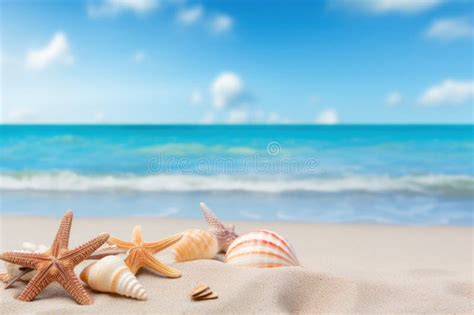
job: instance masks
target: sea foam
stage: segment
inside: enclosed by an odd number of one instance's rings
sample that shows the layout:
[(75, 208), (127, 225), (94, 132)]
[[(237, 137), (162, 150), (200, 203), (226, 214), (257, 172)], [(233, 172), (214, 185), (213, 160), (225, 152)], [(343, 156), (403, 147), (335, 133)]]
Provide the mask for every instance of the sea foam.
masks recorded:
[(5, 173), (0, 175), (0, 190), (63, 191), (128, 191), (151, 192), (186, 192), (215, 191), (219, 192), (236, 191), (263, 193), (307, 192), (333, 193), (350, 192), (363, 192), (372, 193), (399, 192), (474, 197), (474, 177), (465, 175), (424, 175), (394, 176), (384, 175), (380, 176), (360, 175), (350, 175), (335, 177), (289, 178), (273, 176), (227, 176), (223, 175), (213, 176), (181, 175), (114, 175), (110, 174), (96, 175), (86, 175), (68, 171), (63, 172)]

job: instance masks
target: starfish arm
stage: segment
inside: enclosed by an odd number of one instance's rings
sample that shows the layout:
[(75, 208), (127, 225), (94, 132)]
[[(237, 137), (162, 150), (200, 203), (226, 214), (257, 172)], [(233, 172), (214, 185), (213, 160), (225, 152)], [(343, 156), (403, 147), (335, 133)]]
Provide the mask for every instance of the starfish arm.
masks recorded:
[(135, 226), (133, 231), (132, 234), (132, 242), (136, 244), (136, 245), (140, 245), (143, 244), (143, 237), (142, 230), (140, 225), (136, 225), (138, 226)]
[(174, 268), (168, 266), (158, 261), (150, 252), (144, 251), (143, 250), (144, 256), (144, 258), (143, 256), (145, 266), (155, 271), (164, 276), (172, 278), (177, 278), (181, 276), (181, 271), (178, 270)]
[(112, 236), (110, 236), (107, 242), (108, 244), (112, 245), (116, 245), (118, 248), (128, 250), (135, 246), (135, 244), (130, 242), (127, 242), (119, 239)]
[(85, 289), (76, 275), (72, 269), (68, 268), (67, 269), (61, 266), (57, 269), (59, 269), (59, 276), (58, 281), (61, 285), (74, 299), (78, 304), (84, 305), (93, 304), (93, 299)]
[(67, 252), (59, 258), (64, 262), (68, 261), (70, 266), (74, 266), (78, 264), (89, 257), (92, 253), (106, 242), (109, 237), (109, 234), (103, 234), (74, 249)]
[(129, 253), (124, 261), (125, 263), (129, 268), (131, 272), (135, 275), (142, 266), (143, 266), (141, 254), (142, 251), (133, 250), (129, 252)]
[(25, 267), (37, 269), (40, 263), (50, 260), (48, 256), (42, 253), (31, 253), (11, 252), (5, 252), (0, 255), (0, 259), (11, 263)]
[(60, 226), (58, 230), (55, 238), (50, 250), (52, 255), (56, 257), (59, 255), (60, 251), (68, 248), (70, 232), (73, 216), (73, 212), (69, 209), (64, 215), (61, 221)]
[(176, 234), (174, 235), (173, 235), (155, 242), (144, 243), (143, 247), (149, 250), (154, 254), (155, 254), (174, 244), (179, 241), (182, 237), (184, 235), (180, 234)]
[(51, 265), (47, 267), (39, 270), (38, 271), (18, 297), (19, 300), (24, 301), (31, 301), (52, 282), (56, 279), (51, 275), (49, 271), (51, 267)]

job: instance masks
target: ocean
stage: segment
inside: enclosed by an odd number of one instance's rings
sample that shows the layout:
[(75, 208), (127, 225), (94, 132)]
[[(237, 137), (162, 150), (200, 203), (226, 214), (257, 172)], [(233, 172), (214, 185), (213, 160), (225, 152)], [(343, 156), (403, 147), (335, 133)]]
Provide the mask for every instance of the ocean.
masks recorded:
[(1, 214), (60, 215), (67, 209), (73, 209), (77, 216), (150, 216), (184, 218), (200, 218), (199, 202), (204, 201), (225, 220), (276, 220), (324, 223), (366, 223), (444, 225), (473, 225), (474, 195), (474, 130), (472, 125), (247, 125), (243, 126), (163, 125), (1, 125), (0, 130), (0, 210)]

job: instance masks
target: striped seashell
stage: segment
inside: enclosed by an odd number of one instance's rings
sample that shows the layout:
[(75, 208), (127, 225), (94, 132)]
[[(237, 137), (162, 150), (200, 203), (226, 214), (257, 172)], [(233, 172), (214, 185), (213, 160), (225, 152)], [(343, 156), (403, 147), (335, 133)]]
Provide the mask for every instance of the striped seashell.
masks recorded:
[(82, 271), (80, 275), (81, 280), (88, 284), (93, 289), (97, 291), (114, 293), (140, 300), (147, 300), (147, 295), (145, 289), (122, 260), (116, 256), (107, 256), (91, 264)]
[(175, 244), (172, 248), (174, 255), (175, 261), (180, 262), (201, 259), (211, 259), (215, 257), (218, 251), (218, 242), (215, 236), (211, 233), (207, 231), (198, 229), (191, 229), (184, 232), (181, 240)]
[(229, 247), (225, 258), (225, 262), (236, 266), (266, 268), (288, 266), (299, 266), (300, 264), (291, 245), (281, 236), (275, 232), (267, 230), (260, 230), (244, 234), (237, 238)]
[[(38, 245), (30, 242), (23, 242), (22, 245), (22, 249), (18, 250), (15, 250), (15, 252), (30, 253), (42, 253), (48, 251), (48, 247), (42, 244)], [(5, 261), (5, 265), (7, 272), (8, 276), (11, 278), (15, 277), (21, 273), (21, 269), (20, 271), (21, 266), (14, 264), (6, 262)], [(27, 273), (20, 278), (21, 280), (26, 281), (30, 281), (36, 273), (37, 272), (33, 270), (33, 271)]]

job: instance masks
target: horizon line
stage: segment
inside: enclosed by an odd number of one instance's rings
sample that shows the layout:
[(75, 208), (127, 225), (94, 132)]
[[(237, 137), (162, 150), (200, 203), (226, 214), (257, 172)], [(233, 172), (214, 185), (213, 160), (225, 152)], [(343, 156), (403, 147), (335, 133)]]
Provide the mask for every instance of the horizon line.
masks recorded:
[(127, 123), (123, 122), (105, 123), (77, 123), (73, 122), (55, 123), (5, 123), (1, 122), (0, 126), (203, 126), (207, 126), (211, 127), (216, 126), (222, 127), (251, 126), (257, 126), (261, 127), (266, 126), (303, 126), (326, 127), (349, 126), (435, 126), (445, 125), (454, 126), (474, 126), (474, 122), (463, 122), (459, 123), (453, 122), (417, 122), (413, 123), (409, 122), (405, 123), (376, 123), (372, 122), (368, 123), (345, 123), (329, 124), (307, 123), (246, 123), (238, 124), (218, 123), (214, 124), (194, 123)]

